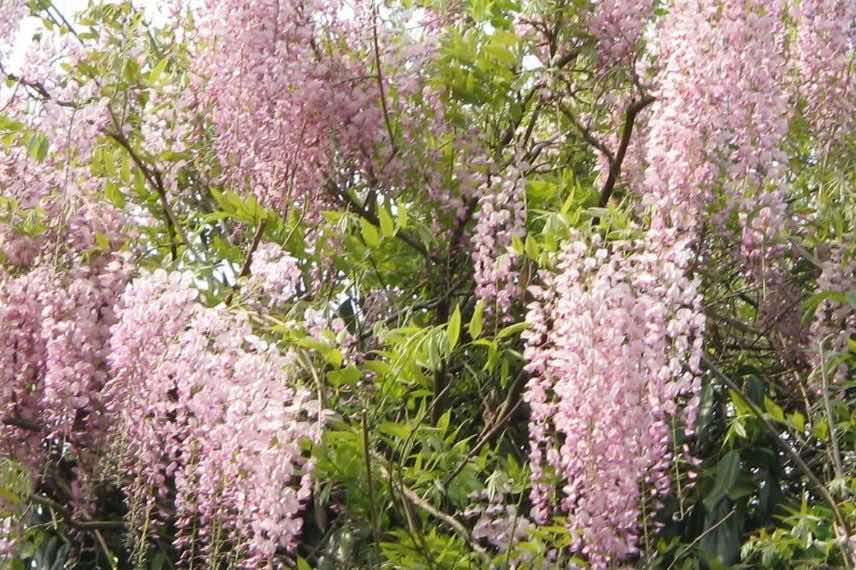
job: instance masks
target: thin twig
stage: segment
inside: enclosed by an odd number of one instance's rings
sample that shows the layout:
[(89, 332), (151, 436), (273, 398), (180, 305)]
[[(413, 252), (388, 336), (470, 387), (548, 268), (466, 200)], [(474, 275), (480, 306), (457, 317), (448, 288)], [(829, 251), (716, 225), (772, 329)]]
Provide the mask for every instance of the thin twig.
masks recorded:
[(686, 554), (698, 543), (706, 536), (723, 524), (729, 518), (736, 513), (736, 506), (731, 511), (713, 525), (707, 529), (682, 549), (682, 552), (678, 553), (667, 568), (669, 570)]
[(79, 106), (72, 101), (55, 99), (45, 87), (42, 83), (35, 81), (28, 80), (22, 77), (12, 73), (6, 72), (0, 63), (0, 72), (2, 72), (6, 79), (10, 80), (34, 91), (42, 101), (50, 101), (55, 104), (62, 107), (76, 108)]
[(557, 106), (564, 116), (569, 119), (576, 129), (582, 136), (585, 141), (598, 150), (605, 156), (610, 167), (615, 163), (615, 157), (611, 150), (601, 141), (594, 136), (589, 128), (581, 124), (569, 107), (560, 101)]
[(100, 530), (96, 529), (94, 531), (97, 541), (103, 552), (108, 563), (112, 569), (118, 568), (117, 567), (116, 563)]
[[(60, 10), (56, 6), (52, 1), (48, 1), (48, 7), (53, 9), (59, 17), (62, 22), (74, 36), (81, 45), (85, 45), (81, 37), (72, 25)], [(54, 17), (51, 13), (46, 10), (49, 16)]]
[[(402, 494), (410, 503), (423, 510), (430, 515), (448, 526), (466, 542), (476, 552), (488, 563), (490, 558), (486, 550), (476, 540), (472, 538), (471, 534), (463, 524), (452, 516), (440, 511), (435, 507), (421, 497), (414, 491), (403, 484), (399, 482), (399, 487)], [(379, 460), (378, 465), (383, 476), (393, 483), (390, 473)]]
[[(761, 422), (776, 442), (791, 458), (796, 465), (811, 482), (823, 499), (832, 509), (838, 525), (846, 536), (851, 536), (848, 523), (835, 500), (831, 495), (823, 482), (819, 479), (796, 451), (779, 435), (778, 431), (766, 417), (763, 411), (743, 391), (736, 383), (722, 372), (706, 355), (702, 355), (701, 360), (710, 371), (731, 389), (741, 396), (752, 412)], [(846, 567), (850, 569), (849, 553), (844, 545), (839, 544), (845, 561)]]
[(378, 550), (379, 547), (380, 534), (376, 509), (372, 471), (368, 423), (365, 410), (363, 410), (361, 419), (363, 436), (363, 449), (364, 453), (368, 491), (370, 520), (372, 529), (372, 537)]
[(833, 458), (833, 462), (836, 478), (844, 479), (844, 472), (835, 430), (835, 423), (830, 402), (828, 388), (828, 380), (826, 370), (826, 363), (823, 345), (823, 341), (818, 343), (820, 356), (821, 356), (820, 365), (822, 381), (822, 395), (829, 428), (829, 437)]
[[(341, 189), (332, 182), (328, 182), (327, 188), (330, 193), (338, 197), (354, 210), (356, 213), (374, 225), (380, 227), (380, 222), (377, 216), (365, 208), (346, 190)], [(420, 253), (430, 261), (434, 262), (438, 261), (428, 250), (418, 239), (402, 229), (399, 229), (394, 235), (399, 239)]]
[(123, 521), (92, 521), (75, 519), (63, 505), (43, 495), (34, 494), (29, 497), (29, 502), (48, 508), (60, 514), (64, 519), (66, 523), (75, 528), (82, 530), (97, 530), (102, 529), (106, 530), (113, 529), (124, 529), (126, 525)]
[(177, 234), (181, 235), (182, 242), (188, 246), (188, 241), (183, 233), (175, 215), (170, 206), (162, 176), (159, 170), (146, 164), (132, 146), (123, 133), (117, 129), (117, 131), (106, 131), (105, 134), (126, 150), (135, 164), (149, 183), (155, 190), (159, 197), (160, 202), (165, 214), (172, 258), (176, 260), (178, 256)]
[(444, 481), (444, 489), (448, 488), (449, 484), (459, 475), (466, 465), (496, 434), (511, 418), (523, 402), (519, 397), (519, 391), (526, 375), (522, 369), (509, 390), (493, 424), (483, 430), (479, 436), (479, 440), (451, 474)]
[(248, 276), (250, 274), (250, 270), (254, 254), (259, 245), (268, 221), (264, 219), (259, 222), (259, 223), (254, 234), (253, 239), (238, 276), (239, 278)]
[[(254, 254), (260, 243), (267, 223), (267, 219), (262, 219), (259, 223), (254, 234), (253, 238), (238, 275), (238, 279), (234, 285), (235, 290), (239, 288), (238, 280), (249, 275), (251, 271), (251, 267)], [(231, 305), (232, 300), (234, 295), (234, 291), (228, 294), (224, 302), (227, 306)]]
[(507, 413), (497, 420), (468, 453), (466, 457), (461, 461), (455, 469), (445, 480), (443, 485), (444, 489), (448, 488), (449, 484), (460, 474), (469, 462), (496, 434), (500, 429), (504, 427), (513, 415), (522, 404), (522, 400), (518, 400), (514, 405)]
[(385, 89), (384, 84), (381, 66), (380, 54), (377, 30), (377, 6), (373, 3), (372, 12), (372, 33), (373, 39), (374, 57), (376, 69), (376, 79), (378, 86), (382, 109), (385, 124), (392, 148), (392, 153), (390, 158), (387, 163), (398, 153), (386, 99)]
[(622, 164), (624, 160), (630, 141), (636, 117), (645, 107), (653, 103), (654, 98), (650, 96), (643, 96), (642, 98), (631, 102), (627, 109), (618, 150), (616, 152), (614, 158), (611, 162), (608, 174), (600, 193), (599, 204), (601, 208), (605, 207), (609, 201), (621, 171)]

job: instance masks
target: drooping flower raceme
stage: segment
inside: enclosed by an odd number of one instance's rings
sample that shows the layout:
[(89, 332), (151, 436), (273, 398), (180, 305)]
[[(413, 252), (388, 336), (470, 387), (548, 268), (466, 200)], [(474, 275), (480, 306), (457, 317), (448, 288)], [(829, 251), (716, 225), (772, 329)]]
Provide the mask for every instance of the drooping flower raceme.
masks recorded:
[(856, 87), (853, 67), (856, 56), (856, 3), (849, 0), (802, 0), (798, 2), (791, 0), (791, 10), (797, 27), (794, 60), (800, 78), (796, 86), (806, 103), (805, 114), (824, 141), (833, 140), (835, 135), (848, 132), (853, 126), (853, 106), (856, 101)]
[(652, 12), (653, 2), (649, 0), (600, 0), (594, 2), (592, 14), (589, 21), (589, 26), (592, 33), (598, 41), (598, 51), (601, 65), (608, 65), (621, 61), (626, 61), (637, 43)]
[(41, 313), (44, 302), (55, 294), (50, 285), (53, 277), (48, 269), (41, 268), (15, 278), (4, 274), (0, 280), (0, 402), (2, 418), (0, 444), (4, 456), (16, 458), (34, 472), (38, 471), (42, 455), (41, 444), (42, 433), (40, 429), (28, 429), (29, 426), (38, 426), (38, 418), (42, 411), (41, 401), (44, 387), (41, 381), (44, 373), (45, 351), (45, 342), (41, 334)]
[(27, 2), (20, 0), (2, 0), (0, 3), (0, 12), (3, 13), (3, 17), (0, 21), (0, 64), (4, 63), (3, 60), (4, 53), (10, 44), (14, 41), (20, 22), (28, 14)]
[(248, 566), (268, 564), (275, 555), (292, 549), (301, 527), (300, 510), (310, 491), (312, 464), (305, 455), (306, 445), (319, 439), (322, 416), (318, 405), (305, 390), (293, 386), (288, 376), (289, 357), (253, 334), (246, 317), (221, 306), (207, 309), (197, 302), (190, 274), (155, 272), (132, 282), (122, 299), (112, 337), (114, 377), (108, 387), (123, 449), (124, 483), (136, 529), (173, 519), (178, 531), (176, 545), (187, 559), (197, 558), (215, 566), (222, 555), (222, 544), (228, 541)]
[[(502, 486), (493, 493), (486, 491), (474, 493), (469, 496), (471, 506), (463, 513), (469, 518), (475, 518), (472, 533), (473, 539), (485, 541), (499, 552), (506, 552), (516, 544), (525, 540), (533, 530), (534, 526), (528, 517), (519, 513), (517, 504), (510, 504), (508, 495), (511, 490)], [(520, 567), (525, 560), (514, 560), (512, 567)]]
[[(530, 307), (525, 355), (530, 376), (525, 396), (532, 409), (530, 428), (533, 516), (543, 522), (553, 508), (567, 515), (569, 529), (577, 539), (572, 546), (598, 568), (636, 553), (644, 488), (661, 497), (671, 488), (667, 469), (674, 456), (672, 436), (675, 421), (690, 432), (697, 406), (698, 379), (703, 323), (697, 281), (685, 277), (689, 258), (685, 243), (673, 233), (653, 232), (638, 241), (603, 244), (599, 238), (572, 237), (562, 251), (555, 275), (544, 275), (544, 285), (532, 288), (536, 300)], [(561, 490), (558, 504), (550, 505), (553, 484)]]
[(661, 23), (658, 49), (663, 59), (657, 79), (657, 99), (652, 108), (648, 140), (648, 170), (643, 195), (647, 203), (656, 205), (662, 216), (669, 216), (673, 227), (692, 227), (711, 196), (716, 182), (725, 175), (728, 195), (739, 196), (742, 183), (755, 188), (767, 178), (777, 179), (786, 157), (779, 148), (788, 128), (789, 101), (784, 86), (787, 70), (782, 44), (784, 33), (784, 14), (782, 1), (762, 2), (751, 0), (692, 0), (675, 4)]
[[(822, 374), (827, 372), (819, 370), (821, 366), (827, 366), (832, 353), (847, 351), (847, 341), (856, 329), (856, 311), (851, 303), (832, 298), (823, 300), (816, 309), (810, 329), (810, 341), (808, 349), (816, 376), (815, 381), (819, 386)], [(818, 293), (837, 293), (842, 295), (856, 290), (856, 263), (846, 258), (843, 250), (839, 248), (832, 252), (829, 259), (823, 262), (821, 274), (817, 282)], [(841, 381), (845, 379), (848, 371), (846, 365), (841, 365), (833, 373), (829, 381)]]
[(101, 391), (107, 379), (107, 343), (110, 327), (114, 323), (113, 304), (127, 281), (127, 263), (123, 257), (96, 260), (90, 265), (75, 266), (69, 276), (41, 267), (19, 276), (0, 278), (0, 326), (2, 330), (0, 410), (3, 455), (14, 458), (30, 468), (33, 478), (38, 481), (48, 456), (70, 459), (74, 471), (68, 499), (74, 508), (86, 510), (91, 499), (91, 484), (97, 477), (99, 452), (107, 434), (105, 406)]
[(473, 242), (474, 277), (476, 284), (476, 295), (485, 303), (487, 310), (504, 320), (509, 318), (508, 312), (519, 288), (516, 277), (515, 263), (518, 256), (512, 248), (513, 238), (523, 238), (525, 234), (526, 210), (524, 182), (516, 169), (511, 169), (495, 188), (486, 189), (479, 199), (479, 209)]
[(252, 289), (259, 289), (273, 305), (284, 303), (296, 294), (300, 285), (301, 272), (297, 264), (297, 260), (286, 252), (279, 245), (271, 243), (261, 243), (254, 253), (250, 267), (250, 277), (247, 285)]

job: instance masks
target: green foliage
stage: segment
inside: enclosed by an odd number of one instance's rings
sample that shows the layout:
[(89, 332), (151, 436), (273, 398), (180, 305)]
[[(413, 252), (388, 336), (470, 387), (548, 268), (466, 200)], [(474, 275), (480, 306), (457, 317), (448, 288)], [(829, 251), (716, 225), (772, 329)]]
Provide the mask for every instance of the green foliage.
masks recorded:
[[(535, 155), (524, 186), (528, 215), (523, 236), (515, 236), (511, 249), (520, 257), (520, 297), (507, 321), (474, 295), (467, 241), (446, 244), (443, 236), (473, 230), (473, 213), (461, 219), (428, 203), (415, 182), (380, 194), (358, 178), (342, 191), (341, 205), (298, 203), (285, 212), (264, 206), (246, 189), (220, 187), (221, 168), (214, 154), (210, 126), (203, 124), (185, 149), (148, 152), (142, 125), (145, 106), (166, 88), (187, 89), (191, 56), (176, 29), (154, 27), (129, 1), (91, 2), (76, 23), (78, 36), (93, 46), (66, 71), (70, 80), (97, 87), (124, 122), (97, 136), (86, 165), (100, 198), (140, 220), (140, 266), (190, 269), (197, 275), (207, 303), (247, 304), (257, 334), (294, 353), (304, 383), (330, 411), (321, 443), (311, 451), (316, 462), (314, 493), (305, 513), (304, 539), (291, 559), (298, 570), (351, 568), (456, 569), (511, 568), (513, 560), (527, 560), (521, 567), (554, 567), (556, 551), (566, 564), (584, 566), (586, 561), (568, 554), (574, 538), (558, 515), (502, 553), (469, 535), (474, 522), (465, 516), (475, 494), (510, 489), (506, 501), (528, 514), (527, 406), (522, 400), (526, 286), (537, 281), (538, 270), (554, 268), (562, 245), (573, 232), (599, 232), (609, 241), (638, 237), (638, 213), (623, 182), (605, 205), (599, 205), (601, 182), (594, 174), (598, 154), (568, 118), (533, 95), (548, 78), (557, 92), (574, 86), (573, 113), (590, 118), (595, 131), (609, 120), (600, 92), (614, 86), (623, 94), (635, 80), (621, 70), (591, 74), (596, 56), (589, 34), (580, 29), (590, 2), (471, 0), (460, 6), (464, 14), (439, 37), (439, 55), (426, 75), (441, 97), (451, 133), (432, 148), (443, 189), (454, 195), (461, 183), (452, 171), (472, 129), (480, 131), (497, 170), (511, 163), (517, 145)], [(728, 387), (712, 374), (705, 374), (696, 435), (689, 437), (675, 426), (675, 451), (686, 444), (699, 465), (673, 460), (674, 491), (659, 511), (645, 508), (637, 567), (678, 569), (842, 567), (843, 561), (834, 512), (781, 443), (795, 448), (836, 501), (853, 530), (856, 526), (856, 479), (852, 466), (856, 437), (853, 378), (833, 386), (829, 409), (808, 393), (814, 389), (784, 359), (770, 330), (762, 330), (759, 296), (730, 264), (728, 237), (707, 235), (700, 274), (708, 322), (706, 353), (740, 389)], [(0, 521), (10, 516), (22, 533), (20, 553), (3, 568), (100, 568), (130, 557), (123, 532), (106, 531), (107, 556), (93, 534), (72, 528), (66, 514), (31, 500), (44, 490), (13, 462), (0, 463)], [(816, 159), (804, 124), (797, 119), (790, 134), (793, 210), (808, 220), (792, 240), (810, 253), (852, 240), (856, 211), (856, 144), (843, 140), (830, 161)], [(302, 280), (293, 305), (260, 314), (242, 294), (240, 271), (256, 232), (298, 257)], [(40, 163), (50, 156), (51, 140), (24, 123), (0, 114), (0, 143)], [(47, 232), (45, 209), (0, 195), (0, 223), (34, 238)], [(827, 301), (856, 306), (856, 292), (821, 291), (798, 300), (805, 325)], [(818, 269), (809, 256), (789, 252), (788, 276), (805, 292), (817, 281)], [(170, 173), (179, 235), (176, 256), (170, 252), (169, 221), (155, 174)], [(572, 45), (583, 71), (545, 69), (560, 53), (534, 66), (532, 56)], [(308, 331), (302, 320), (305, 309), (321, 309), (345, 322), (344, 329)], [(539, 45), (516, 24), (525, 16), (555, 30), (554, 46)], [(175, 557), (165, 528), (147, 566), (169, 569)], [(821, 372), (856, 365), (856, 342), (852, 337), (848, 352), (827, 354)], [(369, 319), (367, 295), (379, 291), (391, 294), (388, 313)], [(56, 28), (50, 1), (32, 0), (29, 6), (47, 28)], [(108, 251), (107, 236), (98, 234), (95, 246)], [(337, 279), (315, 281), (309, 276), (327, 272)], [(735, 213), (722, 231), (737, 232)], [(725, 210), (719, 194), (710, 209)], [(847, 468), (835, 465), (836, 447)], [(125, 514), (111, 502), (111, 516)]]

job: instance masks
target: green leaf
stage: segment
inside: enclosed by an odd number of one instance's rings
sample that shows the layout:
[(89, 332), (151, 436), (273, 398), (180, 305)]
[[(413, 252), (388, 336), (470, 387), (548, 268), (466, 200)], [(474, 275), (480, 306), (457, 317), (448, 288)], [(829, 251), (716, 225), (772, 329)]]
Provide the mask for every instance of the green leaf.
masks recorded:
[(732, 421), (731, 427), (734, 433), (739, 437), (744, 439), (748, 437), (744, 421), (741, 417)]
[(395, 234), (395, 228), (393, 220), (386, 207), (385, 206), (381, 206), (378, 211), (380, 226), (383, 237), (393, 237)]
[(341, 366), (343, 359), (341, 352), (338, 349), (332, 348), (324, 351), (323, 356), (327, 362), (335, 367)]
[(800, 432), (803, 432), (805, 428), (805, 418), (802, 413), (797, 412), (788, 415), (788, 423)]
[(341, 369), (328, 372), (327, 377), (332, 385), (337, 388), (343, 385), (355, 385), (363, 376), (357, 367), (350, 365)]
[(49, 140), (43, 134), (33, 134), (30, 138), (27, 147), (30, 156), (40, 163), (46, 158), (50, 145)]
[(776, 420), (781, 422), (785, 422), (785, 417), (783, 409), (770, 398), (765, 395), (764, 398), (764, 405), (767, 412)]
[(705, 517), (703, 538), (700, 543), (701, 555), (711, 570), (718, 570), (730, 567), (738, 560), (741, 541), (742, 525), (742, 517), (730, 515), (730, 509), (728, 504), (723, 502), (718, 504), (714, 510), (708, 512)]
[(438, 420), (436, 427), (443, 433), (445, 433), (449, 426), (451, 417), (451, 410), (446, 410), (441, 416)]
[(156, 84), (160, 76), (167, 66), (169, 61), (169, 57), (167, 56), (162, 59), (148, 74), (148, 82), (151, 84)]
[(128, 58), (125, 63), (123, 71), (123, 76), (125, 80), (131, 83), (136, 82), (140, 75), (139, 70), (139, 65), (136, 60), (132, 58)]
[(119, 174), (122, 182), (127, 185), (131, 182), (131, 161), (130, 157), (125, 153), (121, 161)]
[(0, 115), (0, 132), (9, 133), (13, 133), (18, 132), (24, 129), (25, 125), (19, 121), (10, 118), (2, 115)]
[(824, 441), (828, 439), (829, 433), (829, 429), (828, 424), (826, 420), (821, 419), (814, 424), (813, 433), (814, 437), (820, 440)]
[(729, 393), (733, 404), (738, 415), (739, 416), (746, 416), (752, 414), (751, 409), (741, 394), (733, 390), (729, 389)]
[(727, 495), (735, 484), (738, 478), (740, 471), (740, 457), (737, 451), (731, 450), (719, 461), (716, 467), (716, 478), (714, 487), (703, 501), (708, 511), (713, 511), (721, 499)]
[(134, 189), (139, 197), (145, 199), (148, 194), (146, 187), (146, 183), (144, 175), (142, 171), (138, 169), (135, 169), (134, 174)]
[(119, 208), (123, 208), (125, 204), (125, 199), (123, 194), (114, 181), (110, 180), (105, 185), (105, 196), (112, 204)]
[(470, 7), (470, 13), (473, 19), (477, 22), (485, 20), (488, 14), (489, 6), (489, 0), (471, 0)]
[(525, 250), (527, 257), (534, 261), (537, 261), (539, 254), (539, 250), (540, 248), (537, 242), (531, 235), (527, 235), (525, 242)]
[(378, 427), (378, 431), (385, 434), (402, 439), (409, 437), (412, 430), (410, 426), (400, 424), (393, 422), (383, 422)]
[(512, 250), (518, 255), (522, 255), (525, 250), (525, 246), (521, 238), (516, 235), (512, 235)]
[(528, 323), (524, 322), (520, 322), (508, 326), (504, 328), (497, 334), (496, 338), (500, 339), (515, 335), (524, 330), (528, 327)]
[(392, 373), (392, 369), (389, 364), (381, 360), (368, 360), (362, 365), (367, 369), (374, 372), (380, 376), (384, 376), (388, 375)]
[(303, 558), (302, 557), (298, 557), (297, 562), (297, 570), (312, 570), (312, 568), (308, 562)]
[(477, 339), (480, 335), (483, 329), (484, 304), (483, 300), (479, 300), (476, 305), (475, 309), (468, 326), (468, 331), (471, 339)]
[(406, 229), (409, 224), (409, 211), (407, 207), (403, 205), (398, 204), (396, 205), (397, 211), (398, 224), (400, 228)]
[(104, 233), (100, 232), (95, 232), (95, 241), (98, 248), (102, 250), (109, 250), (109, 239)]
[(375, 248), (380, 245), (380, 237), (378, 233), (377, 227), (372, 224), (365, 219), (361, 219), (361, 230), (362, 236), (366, 244), (370, 247)]
[(459, 339), (461, 323), (461, 315), (459, 306), (456, 305), (455, 309), (448, 323), (447, 330), (447, 343), (448, 351), (452, 352), (457, 345)]
[(100, 154), (100, 158), (102, 162), (103, 171), (107, 176), (111, 177), (115, 177), (118, 171), (116, 165), (115, 157), (109, 148), (104, 148)]

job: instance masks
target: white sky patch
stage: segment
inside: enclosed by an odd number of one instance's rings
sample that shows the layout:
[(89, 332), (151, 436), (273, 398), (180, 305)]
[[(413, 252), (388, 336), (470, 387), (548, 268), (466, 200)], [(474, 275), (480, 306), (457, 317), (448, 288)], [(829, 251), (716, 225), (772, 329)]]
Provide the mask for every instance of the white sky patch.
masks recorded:
[[(39, 28), (40, 19), (32, 17), (27, 17), (22, 21), (17, 35), (13, 43), (13, 48), (10, 56), (7, 61), (10, 70), (19, 69), (32, 38)], [(166, 22), (167, 16), (165, 8), (165, 2), (157, 0), (137, 0), (133, 6), (143, 10), (148, 20), (155, 25), (161, 25)], [(74, 23), (74, 15), (86, 9), (89, 4), (89, 0), (52, 0), (53, 6), (72, 23)]]

